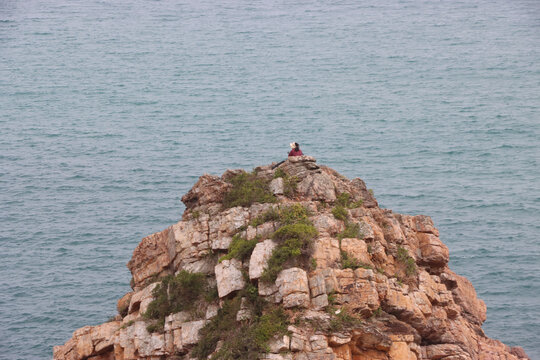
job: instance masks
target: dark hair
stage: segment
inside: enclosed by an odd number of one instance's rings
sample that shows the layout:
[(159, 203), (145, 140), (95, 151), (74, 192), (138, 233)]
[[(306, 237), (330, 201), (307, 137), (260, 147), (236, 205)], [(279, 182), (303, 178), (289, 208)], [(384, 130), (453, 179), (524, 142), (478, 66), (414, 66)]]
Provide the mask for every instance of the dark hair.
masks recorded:
[(294, 144), (295, 146), (295, 150), (298, 151), (299, 149), (299, 144), (295, 142)]

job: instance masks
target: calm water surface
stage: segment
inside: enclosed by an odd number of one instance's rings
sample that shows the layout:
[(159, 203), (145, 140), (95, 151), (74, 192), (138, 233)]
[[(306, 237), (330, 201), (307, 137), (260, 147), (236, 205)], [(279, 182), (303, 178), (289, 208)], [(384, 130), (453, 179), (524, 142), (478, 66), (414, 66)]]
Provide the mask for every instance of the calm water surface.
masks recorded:
[(221, 174), (226, 168), (248, 168), (284, 158), (289, 141), (299, 141), (305, 152), (350, 177), (363, 177), (383, 206), (406, 214), (431, 214), (451, 252), (451, 269), (469, 278), (488, 307), (485, 333), (510, 345), (522, 345), (532, 358), (540, 358), (540, 247), (538, 243), (540, 222), (540, 98), (540, 5), (536, 0), (422, 1), (304, 1), (296, 2), (190, 1), (0, 0), (0, 359), (51, 359), (53, 345), (63, 344), (77, 327), (101, 323), (115, 313), (116, 300), (129, 290), (130, 275), (125, 266), (140, 239), (179, 220), (184, 209), (179, 199), (203, 173)]

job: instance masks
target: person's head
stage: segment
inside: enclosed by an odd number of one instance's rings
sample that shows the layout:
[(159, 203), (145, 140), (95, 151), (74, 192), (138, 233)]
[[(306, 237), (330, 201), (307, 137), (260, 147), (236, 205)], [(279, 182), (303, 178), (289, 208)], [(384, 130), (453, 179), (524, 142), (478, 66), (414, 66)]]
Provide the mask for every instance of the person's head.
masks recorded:
[(295, 142), (291, 143), (290, 144), (291, 149), (294, 149), (298, 151), (299, 149), (299, 144)]

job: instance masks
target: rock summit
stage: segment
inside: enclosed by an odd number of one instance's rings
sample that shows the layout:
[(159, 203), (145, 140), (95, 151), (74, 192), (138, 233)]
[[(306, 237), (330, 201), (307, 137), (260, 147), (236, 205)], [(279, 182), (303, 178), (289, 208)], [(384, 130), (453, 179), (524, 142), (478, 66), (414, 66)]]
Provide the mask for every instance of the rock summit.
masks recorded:
[(110, 322), (78, 329), (64, 345), (54, 347), (54, 359), (131, 360), (194, 359), (341, 360), (429, 360), (515, 360), (528, 358), (521, 347), (510, 347), (485, 335), (481, 327), (486, 318), (486, 307), (469, 281), (448, 269), (449, 249), (439, 240), (439, 233), (430, 217), (404, 215), (380, 208), (373, 194), (359, 178), (350, 180), (308, 156), (290, 157), (282, 164), (257, 167), (250, 173), (240, 170), (227, 170), (221, 177), (204, 174), (182, 199), (186, 207), (181, 221), (141, 240), (127, 265), (132, 274), (131, 291), (117, 301), (118, 315)]

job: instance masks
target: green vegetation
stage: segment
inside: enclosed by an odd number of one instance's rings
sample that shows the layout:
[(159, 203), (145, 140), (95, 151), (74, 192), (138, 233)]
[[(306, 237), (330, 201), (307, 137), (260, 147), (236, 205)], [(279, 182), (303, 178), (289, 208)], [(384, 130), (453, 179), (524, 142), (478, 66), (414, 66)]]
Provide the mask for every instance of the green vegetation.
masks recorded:
[(194, 311), (199, 301), (204, 301), (204, 295), (210, 291), (204, 274), (198, 273), (192, 273), (185, 271), (181, 271), (178, 275), (174, 276), (170, 275), (163, 278), (160, 284), (155, 287), (152, 294), (154, 299), (149, 305), (147, 311), (142, 315), (149, 320), (153, 320), (149, 326), (149, 332), (158, 331), (163, 329), (164, 320), (167, 315), (183, 311)]
[(382, 316), (383, 311), (380, 305), (372, 314), (370, 317), (370, 319), (375, 318)]
[(260, 225), (266, 222), (273, 221), (279, 222), (283, 225), (298, 223), (310, 224), (309, 217), (309, 213), (307, 209), (300, 204), (296, 203), (291, 205), (278, 208), (272, 208), (268, 210), (251, 221), (249, 225), (255, 227)]
[[(270, 306), (263, 303), (255, 297), (249, 296), (250, 291), (246, 288), (233, 299), (226, 301), (216, 316), (207, 323), (200, 331), (200, 339), (192, 354), (199, 359), (207, 359), (210, 354), (214, 353), (217, 344), (220, 340), (224, 340), (223, 346), (210, 358), (213, 360), (222, 360), (243, 359), (254, 360), (259, 358), (260, 354), (268, 352), (267, 342), (275, 335), (282, 335), (287, 334), (288, 318), (282, 308)], [(253, 317), (239, 325), (235, 316), (240, 308), (241, 299), (244, 295), (248, 295), (249, 305)]]
[(283, 191), (284, 189), (284, 195), (287, 197), (291, 198), (295, 195), (297, 185), (300, 180), (298, 177), (288, 175), (283, 169), (279, 168), (275, 170), (274, 174), (274, 178), (282, 178), (284, 186)]
[(229, 208), (237, 206), (242, 206), (247, 207), (254, 203), (271, 203), (276, 202), (276, 198), (270, 191), (268, 187), (269, 181), (257, 177), (255, 173), (242, 172), (233, 177), (230, 181), (233, 185), (232, 189), (227, 192), (224, 197), (223, 203), (226, 208)]
[(279, 212), (276, 208), (272, 208), (258, 216), (249, 223), (250, 226), (255, 227), (256, 227), (270, 221), (278, 221), (279, 219)]
[(271, 256), (268, 262), (268, 266), (265, 270), (261, 277), (261, 280), (267, 282), (273, 282), (281, 270), (283, 270), (283, 266), (287, 261), (298, 257), (304, 253), (306, 253), (312, 240), (317, 236), (317, 231), (313, 225), (301, 222), (284, 225), (273, 234), (272, 238), (278, 242), (279, 244), (273, 251)]
[(317, 266), (317, 260), (315, 258), (311, 258), (310, 261), (310, 266), (311, 270), (316, 270)]
[(332, 305), (336, 304), (337, 299), (337, 295), (336, 295), (335, 291), (331, 291), (328, 295), (328, 301), (330, 305)]
[(310, 214), (307, 209), (300, 204), (296, 203), (279, 209), (279, 219), (280, 223), (284, 225), (288, 225), (298, 223), (306, 224), (311, 225), (309, 218)]
[(124, 329), (133, 325), (136, 322), (133, 320), (131, 320), (121, 326), (120, 329)]
[(345, 238), (357, 238), (362, 239), (363, 235), (360, 231), (360, 226), (358, 223), (354, 223), (346, 222), (345, 229), (340, 233), (337, 236), (340, 241)]
[(346, 221), (348, 220), (348, 213), (345, 207), (341, 206), (342, 205), (337, 205), (332, 209), (332, 213), (335, 218), (339, 220)]
[(309, 212), (300, 203), (278, 209), (276, 217), (275, 210), (269, 215), (263, 214), (263, 218), (270, 217), (275, 220), (277, 218), (281, 226), (271, 237), (278, 242), (278, 246), (274, 249), (268, 262), (268, 266), (262, 275), (261, 280), (266, 282), (270, 282), (274, 281), (286, 262), (296, 258), (303, 254), (307, 254), (310, 243), (317, 235), (317, 231), (308, 218)]
[(274, 174), (273, 178), (282, 178), (288, 176), (286, 172), (281, 168), (277, 168), (274, 172)]
[(201, 214), (200, 211), (195, 210), (195, 211), (192, 212), (192, 218), (195, 219), (199, 218)]
[(362, 326), (362, 320), (356, 315), (351, 313), (345, 308), (335, 311), (331, 307), (331, 315), (332, 315), (329, 326), (329, 332), (335, 332), (347, 330), (352, 328)]
[(342, 193), (337, 196), (336, 203), (337, 206), (341, 206), (347, 208), (351, 208), (349, 209), (361, 207), (363, 204), (363, 200), (361, 199), (357, 201), (352, 201), (351, 196), (349, 193)]
[(341, 251), (341, 256), (342, 268), (345, 269), (352, 269), (354, 270), (360, 268), (368, 269), (372, 269), (371, 265), (366, 264), (355, 258), (350, 256), (347, 252), (343, 251)]
[(416, 274), (417, 270), (415, 259), (411, 257), (406, 249), (400, 246), (398, 246), (397, 253), (397, 260), (402, 264), (405, 266), (405, 271), (408, 277), (409, 276)]
[(249, 258), (259, 240), (259, 236), (251, 240), (248, 240), (240, 236), (240, 234), (234, 235), (230, 246), (227, 255), (222, 256), (219, 260), (219, 262), (225, 260), (229, 260), (235, 258), (243, 261)]

